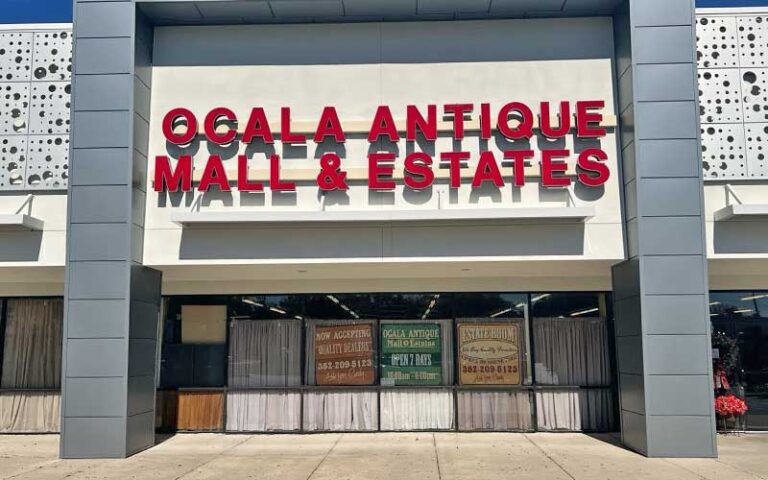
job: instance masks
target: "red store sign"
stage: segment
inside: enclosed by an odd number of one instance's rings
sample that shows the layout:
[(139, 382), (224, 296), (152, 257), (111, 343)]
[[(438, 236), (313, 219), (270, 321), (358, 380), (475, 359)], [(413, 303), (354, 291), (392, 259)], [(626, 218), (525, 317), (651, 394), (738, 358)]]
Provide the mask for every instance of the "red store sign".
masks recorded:
[[(604, 101), (560, 102), (556, 123), (552, 121), (553, 106), (546, 102), (539, 104), (536, 112), (527, 104), (511, 101), (492, 113), (491, 104), (447, 104), (442, 107), (443, 114), (452, 116), (452, 139), (462, 141), (466, 133), (465, 117), (479, 107), (479, 139), (490, 140), (494, 131), (511, 140), (527, 140), (533, 138), (536, 127), (544, 137), (551, 139), (565, 138), (573, 129), (579, 138), (600, 138), (606, 136), (606, 129), (602, 126)], [(526, 162), (539, 162), (541, 175), (540, 184), (545, 187), (568, 187), (574, 180), (567, 174), (568, 166), (565, 160), (571, 156), (571, 150), (544, 148), (537, 154), (529, 149), (503, 151), (501, 160), (491, 151), (480, 152), (471, 184), (471, 188), (479, 188), (489, 183), (501, 188), (505, 185), (500, 166), (502, 160), (511, 161), (513, 168), (513, 185), (520, 188), (526, 184), (525, 171)], [(216, 145), (249, 144), (257, 140), (269, 144), (275, 143), (275, 137), (263, 108), (253, 107), (238, 140), (237, 126), (240, 120), (230, 108), (216, 107), (207, 113), (202, 121), (205, 140)], [(467, 151), (448, 151), (439, 153), (439, 160), (424, 152), (409, 153), (404, 160), (403, 182), (407, 187), (418, 190), (430, 187), (435, 181), (433, 166), (436, 160), (448, 164), (450, 188), (461, 188), (461, 166), (473, 156)], [(265, 184), (248, 178), (249, 158), (245, 155), (238, 155), (237, 179), (230, 179), (219, 155), (213, 154), (208, 158), (197, 187), (197, 191), (207, 191), (214, 187), (226, 192), (231, 190), (230, 181), (236, 180), (237, 190), (251, 192), (264, 190)], [(174, 167), (166, 154), (155, 157), (154, 191), (193, 191), (193, 158), (189, 155), (180, 155)], [(198, 135), (199, 119), (187, 108), (174, 108), (165, 115), (161, 126), (167, 142), (181, 146), (190, 144)], [(609, 156), (601, 148), (588, 148), (578, 153), (575, 181), (589, 187), (597, 187), (608, 182), (610, 172), (605, 162)], [(436, 142), (438, 134), (438, 107), (430, 104), (423, 110), (409, 104), (406, 111), (405, 141), (415, 142), (419, 133), (426, 141)], [(368, 188), (374, 190), (391, 190), (395, 188), (394, 172), (395, 152), (379, 151), (368, 154)], [(349, 189), (342, 159), (336, 153), (328, 152), (319, 159), (317, 185), (322, 191)], [(327, 141), (346, 143), (346, 134), (335, 108), (329, 105), (323, 109), (312, 139), (316, 144)], [(383, 137), (393, 143), (402, 139), (389, 106), (379, 106), (367, 132), (367, 142), (374, 143)], [(291, 131), (291, 109), (285, 106), (281, 110), (279, 140), (285, 144), (304, 144), (308, 136)], [(296, 183), (280, 180), (280, 156), (271, 154), (269, 188), (274, 191), (296, 190)], [(220, 128), (223, 121), (227, 129)]]

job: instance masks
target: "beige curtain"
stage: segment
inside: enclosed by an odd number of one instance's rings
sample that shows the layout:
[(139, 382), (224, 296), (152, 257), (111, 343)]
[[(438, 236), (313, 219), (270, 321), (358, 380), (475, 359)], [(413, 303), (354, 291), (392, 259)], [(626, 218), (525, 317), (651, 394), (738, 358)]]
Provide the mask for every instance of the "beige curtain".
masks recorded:
[(294, 431), (301, 429), (301, 393), (297, 392), (267, 391), (232, 391), (227, 393), (227, 412), (226, 431)]
[(526, 430), (531, 429), (531, 407), (530, 394), (526, 392), (480, 392), (469, 391), (465, 392), (458, 392), (459, 430), (484, 430), (493, 431)]
[(47, 388), (60, 389), (62, 343), (63, 299), (25, 299), (25, 300), (8, 300), (7, 323), (6, 322), (1, 387), (6, 388)]
[(330, 391), (307, 392), (304, 396), (304, 430), (309, 431), (371, 431), (377, 429), (378, 415), (378, 399), (376, 391), (343, 391), (335, 390)]
[(454, 402), (453, 391), (438, 389), (390, 389), (381, 391), (380, 397), (381, 407), (381, 430), (385, 431), (412, 430), (442, 430), (454, 428)]
[(0, 396), (0, 433), (55, 433), (59, 431), (60, 396), (59, 392), (2, 392)]

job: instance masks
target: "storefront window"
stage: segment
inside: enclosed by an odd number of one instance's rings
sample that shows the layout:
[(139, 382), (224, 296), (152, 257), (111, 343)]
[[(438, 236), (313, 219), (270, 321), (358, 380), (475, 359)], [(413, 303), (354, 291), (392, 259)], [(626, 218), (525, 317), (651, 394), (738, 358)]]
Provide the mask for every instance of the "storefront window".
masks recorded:
[[(531, 294), (481, 293), (334, 294), (168, 297), (162, 358), (159, 414), (176, 420), (159, 419), (159, 426), (173, 429), (245, 431), (356, 431), (449, 430), (528, 431), (538, 429), (606, 430), (612, 428), (611, 402), (596, 399), (611, 387), (604, 297), (597, 294)], [(567, 398), (538, 391), (546, 385), (569, 388)], [(531, 306), (548, 298), (540, 312), (554, 317), (530, 318)], [(550, 427), (549, 417), (570, 419)], [(538, 404), (550, 415), (534, 414)], [(577, 390), (595, 387), (586, 393), (570, 394)], [(541, 360), (534, 361), (537, 348), (541, 348)]]
[(614, 393), (611, 389), (612, 373), (609, 345), (608, 317), (605, 296), (596, 294), (556, 294), (540, 293), (531, 295), (535, 365), (534, 376), (536, 383), (545, 387), (536, 392), (537, 422), (541, 430), (610, 430), (613, 426)]
[(768, 430), (768, 291), (745, 291), (743, 292), (711, 292), (710, 297), (710, 316), (712, 323), (713, 367), (715, 375), (715, 395), (733, 394), (745, 400), (748, 408), (743, 420), (745, 428), (751, 430)]

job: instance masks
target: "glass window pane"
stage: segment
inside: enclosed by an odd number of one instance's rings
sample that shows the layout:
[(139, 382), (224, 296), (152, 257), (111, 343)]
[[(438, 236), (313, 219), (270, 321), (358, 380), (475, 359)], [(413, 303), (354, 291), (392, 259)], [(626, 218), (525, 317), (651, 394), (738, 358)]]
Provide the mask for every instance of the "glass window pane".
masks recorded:
[(379, 359), (381, 385), (390, 387), (399, 386), (432, 386), (453, 384), (453, 321), (449, 319), (431, 321), (427, 320), (381, 320), (380, 325), (381, 349)]
[(605, 302), (601, 301), (605, 295), (593, 293), (533, 293), (531, 296), (531, 315), (534, 317), (605, 317)]
[(768, 319), (754, 319), (750, 320), (736, 320), (735, 324), (741, 365), (740, 367), (743, 373), (743, 383), (746, 393), (768, 393)]
[(465, 386), (494, 385), (518, 385), (530, 383), (527, 325), (523, 319), (486, 318), (473, 320), (467, 319), (457, 320), (458, 376), (458, 383)]
[(305, 338), (305, 368), (306, 384), (328, 386), (353, 386), (374, 385), (376, 381), (376, 353), (378, 344), (376, 322), (368, 320), (308, 320)]
[(768, 393), (764, 393), (761, 395), (747, 395), (746, 400), (749, 409), (746, 415), (746, 424), (748, 430), (768, 430)]
[(759, 295), (752, 292), (710, 292), (710, 313), (712, 319), (731, 317), (741, 318), (758, 316), (758, 305)]
[(458, 293), (454, 295), (454, 305), (455, 315), (456, 319), (469, 318), (524, 318), (527, 301), (527, 294), (481, 293)]
[(374, 296), (370, 294), (326, 294), (322, 295), (307, 295), (305, 299), (305, 310), (306, 318), (313, 319), (373, 319), (377, 318), (375, 314), (376, 307)]
[(534, 359), (535, 379), (537, 383), (547, 385), (609, 386), (611, 382), (611, 366), (607, 322), (604, 316), (605, 306), (604, 296), (596, 294), (537, 294), (532, 296), (531, 301), (534, 314), (533, 323)]
[(229, 310), (228, 304), (231, 297), (219, 296), (185, 296), (169, 298), (166, 303), (168, 307), (167, 314), (163, 327), (163, 344), (161, 348), (160, 379), (160, 386), (165, 388), (221, 387), (226, 385), (227, 333), (226, 327)]
[(229, 343), (229, 386), (234, 388), (257, 387), (296, 386), (301, 384), (301, 359), (303, 322), (299, 320), (258, 320), (239, 317), (233, 319), (230, 324)]
[(304, 309), (304, 296), (300, 295), (245, 295), (247, 296), (232, 297), (230, 303), (230, 315), (234, 318), (265, 319), (283, 320), (294, 319), (302, 320)]

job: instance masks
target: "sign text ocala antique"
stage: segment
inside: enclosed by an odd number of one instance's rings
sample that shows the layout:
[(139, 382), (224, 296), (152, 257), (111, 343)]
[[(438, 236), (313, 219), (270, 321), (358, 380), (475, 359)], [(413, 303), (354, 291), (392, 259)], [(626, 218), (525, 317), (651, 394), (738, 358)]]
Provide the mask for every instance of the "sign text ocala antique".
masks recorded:
[[(574, 132), (577, 138), (598, 139), (606, 135), (602, 111), (606, 105), (600, 100), (561, 102), (557, 106), (544, 101), (534, 108), (522, 102), (510, 102), (494, 109), (491, 104), (446, 104), (441, 107), (442, 114), (450, 119), (450, 133), (455, 145), (466, 137), (469, 131), (483, 140), (491, 140), (494, 134), (522, 143), (538, 134), (548, 139), (562, 139)], [(500, 162), (506, 161), (513, 166), (512, 182), (517, 188), (526, 184), (525, 165), (537, 162), (540, 166), (540, 182), (543, 187), (567, 187), (575, 181), (590, 187), (600, 186), (609, 180), (608, 156), (602, 148), (586, 148), (576, 153), (576, 173), (569, 176), (566, 160), (573, 154), (569, 149), (543, 147), (536, 152), (529, 148), (503, 150), (500, 155), (488, 150), (479, 152), (471, 182), (464, 179), (473, 188), (481, 188), (487, 183), (502, 188), (505, 184)], [(234, 143), (249, 145), (254, 142), (273, 144), (277, 139), (284, 144), (302, 144), (308, 141), (307, 135), (292, 131), (290, 107), (281, 108), (279, 129), (271, 127), (264, 108), (253, 107), (247, 119), (240, 118), (228, 107), (215, 107), (200, 119), (187, 108), (174, 108), (163, 117), (162, 130), (166, 141), (179, 146), (190, 145), (196, 138), (201, 126), (205, 139), (212, 144), (230, 146)], [(374, 143), (382, 139), (390, 142), (423, 140), (434, 143), (438, 137), (438, 105), (429, 105), (423, 108), (410, 105), (406, 108), (404, 125), (397, 125), (389, 106), (379, 106), (366, 132), (368, 142)], [(474, 159), (468, 150), (438, 152), (436, 158), (422, 151), (415, 151), (406, 155), (403, 162), (403, 184), (412, 189), (426, 189), (434, 183), (436, 163), (443, 163), (448, 167), (450, 188), (462, 187), (462, 165)], [(265, 183), (248, 178), (248, 169), (260, 160), (238, 154), (236, 178), (229, 178), (220, 155), (210, 154), (195, 189), (205, 192), (214, 187), (224, 191), (231, 190), (230, 181), (241, 191), (263, 191)], [(159, 191), (193, 191), (193, 157), (182, 153), (174, 164), (166, 154), (155, 157), (154, 190)], [(371, 190), (390, 190), (396, 188), (394, 176), (396, 153), (389, 151), (369, 151), (367, 185)], [(319, 158), (317, 185), (321, 190), (348, 190), (349, 184), (342, 159), (337, 153), (327, 152)], [(339, 144), (347, 142), (347, 135), (335, 107), (329, 106), (323, 109), (310, 140), (317, 143), (332, 142)], [(296, 189), (295, 183), (280, 179), (280, 155), (270, 155), (268, 188), (275, 191)], [(479, 111), (478, 120), (470, 124), (467, 117)]]

